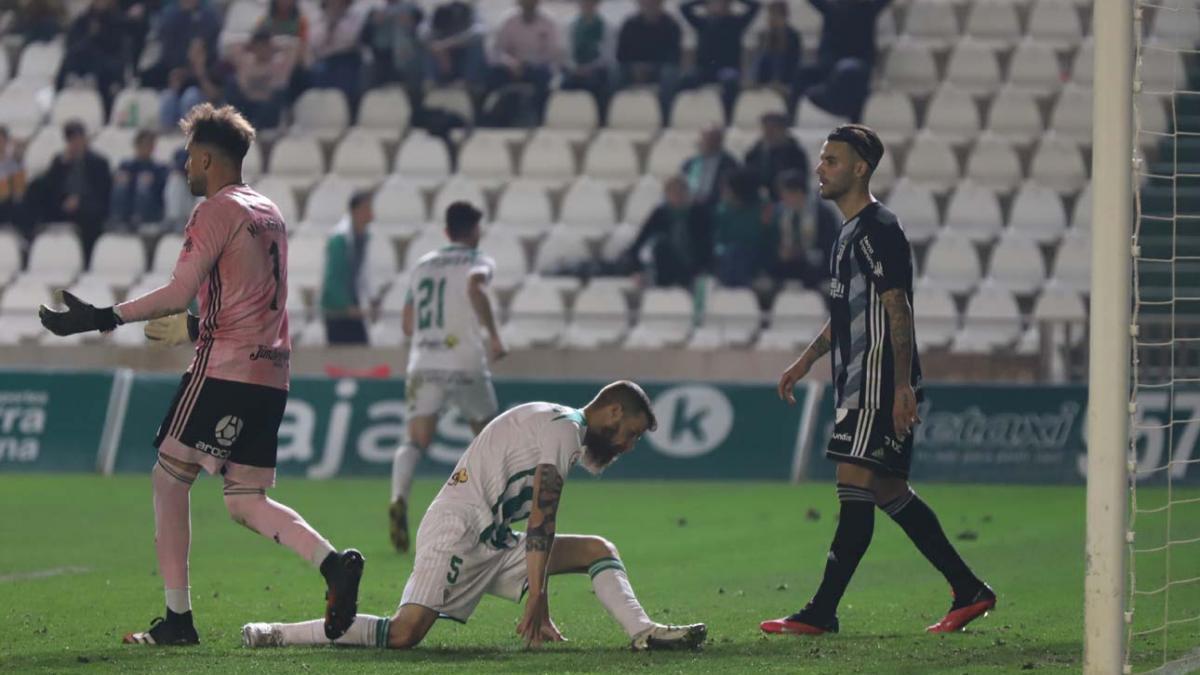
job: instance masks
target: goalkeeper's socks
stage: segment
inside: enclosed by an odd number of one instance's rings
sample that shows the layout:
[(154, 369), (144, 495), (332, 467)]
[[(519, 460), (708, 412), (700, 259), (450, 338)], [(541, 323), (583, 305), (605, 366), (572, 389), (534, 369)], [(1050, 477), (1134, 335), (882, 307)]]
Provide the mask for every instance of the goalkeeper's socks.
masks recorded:
[(951, 586), (956, 598), (971, 598), (985, 585), (974, 574), (947, 538), (935, 513), (911, 488), (907, 493), (881, 507), (904, 531), (917, 548), (946, 579)]
[(833, 541), (829, 551), (823, 579), (809, 606), (812, 613), (818, 617), (835, 617), (837, 607), (858, 565), (868, 548), (872, 539), (874, 523), (874, 495), (869, 489), (848, 485), (838, 484), (837, 489), (841, 504), (840, 517)]

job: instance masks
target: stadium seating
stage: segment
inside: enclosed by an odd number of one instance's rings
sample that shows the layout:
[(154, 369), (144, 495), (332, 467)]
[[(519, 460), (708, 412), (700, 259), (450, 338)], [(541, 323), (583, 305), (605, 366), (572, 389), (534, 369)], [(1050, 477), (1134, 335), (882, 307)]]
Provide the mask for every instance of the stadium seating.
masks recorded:
[(694, 332), (688, 344), (689, 349), (717, 349), (731, 347), (746, 347), (753, 343), (761, 322), (761, 313), (756, 295), (749, 289), (714, 288), (707, 296), (702, 325)]
[(967, 353), (986, 353), (1002, 348), (1014, 346), (1020, 335), (1022, 325), (1016, 302), (1007, 290), (991, 287), (982, 287), (968, 301), (963, 318), (963, 327), (955, 337), (951, 346), (952, 351)]
[(523, 349), (555, 346), (566, 329), (565, 313), (562, 296), (557, 287), (550, 284), (530, 283), (523, 286), (513, 297), (509, 311), (509, 318), (501, 332), (509, 349)]
[(366, 93), (360, 103), (356, 131), (377, 137), (380, 141), (397, 142), (403, 136), (410, 122), (411, 109), (408, 97), (401, 88), (390, 87), (372, 90)]
[(563, 346), (581, 349), (592, 349), (613, 346), (623, 341), (628, 332), (629, 313), (626, 301), (619, 287), (615, 285), (599, 283), (594, 280), (591, 284), (581, 290), (575, 301), (570, 322), (563, 336)]
[(1045, 279), (1045, 268), (1042, 257), (1034, 240), (1012, 232), (1003, 237), (992, 250), (988, 277), (984, 284), (1021, 294), (1029, 294), (1039, 290)]
[(682, 346), (688, 339), (693, 331), (693, 302), (690, 294), (679, 288), (659, 289), (661, 288), (648, 289), (643, 295), (639, 320), (626, 341), (626, 346), (630, 348), (657, 349)]
[(555, 190), (562, 189), (576, 176), (575, 160), (569, 143), (575, 139), (567, 135), (561, 134), (557, 131), (549, 132), (543, 129), (538, 131), (525, 146), (520, 158), (520, 178), (526, 181), (537, 181), (547, 188)]
[(497, 225), (527, 238), (537, 238), (545, 234), (555, 222), (551, 202), (544, 189), (538, 182), (522, 181), (512, 181), (505, 189), (499, 200), (497, 207), (496, 220)]

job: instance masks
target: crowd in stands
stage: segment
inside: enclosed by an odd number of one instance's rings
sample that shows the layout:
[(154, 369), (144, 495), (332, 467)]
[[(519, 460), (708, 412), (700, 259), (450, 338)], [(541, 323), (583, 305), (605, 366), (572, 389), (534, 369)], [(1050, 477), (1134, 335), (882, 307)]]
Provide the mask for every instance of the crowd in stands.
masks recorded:
[[(160, 91), (159, 127), (168, 134), (190, 107), (205, 101), (233, 103), (258, 129), (271, 130), (286, 122), (289, 106), (309, 87), (333, 87), (343, 91), (352, 111), (367, 88), (402, 84), (416, 113), (413, 121), (454, 118), (451, 112), (421, 108), (426, 87), (455, 84), (469, 92), (476, 118), (488, 126), (537, 125), (551, 87), (591, 92), (602, 118), (609, 98), (622, 87), (655, 85), (665, 114), (678, 92), (704, 85), (719, 86), (728, 116), (742, 83), (771, 86), (785, 93), (790, 108), (800, 95), (809, 95), (833, 112), (855, 118), (860, 113), (874, 59), (874, 19), (888, 0), (809, 0), (825, 16), (818, 61), (804, 64), (800, 33), (790, 23), (788, 3), (778, 0), (765, 3), (768, 19), (758, 52), (744, 70), (743, 49), (751, 23), (762, 8), (760, 0), (687, 0), (677, 5), (679, 22), (660, 0), (639, 0), (635, 11), (618, 23), (600, 14), (600, 0), (581, 0), (569, 24), (561, 27), (536, 0), (515, 0), (512, 12), (486, 35), (473, 3), (450, 0), (425, 11), (421, 3), (407, 1), (323, 0), (316, 15), (305, 13), (297, 0), (270, 0), (248, 39), (222, 44), (222, 9), (209, 0), (94, 0), (69, 21), (61, 0), (25, 0), (8, 27), (29, 43), (61, 38), (66, 46), (55, 88), (94, 84), (110, 117), (115, 95), (131, 82)], [(725, 152), (722, 127), (701, 132), (696, 155), (685, 162), (626, 257), (627, 266), (655, 283), (689, 285), (697, 276), (710, 275), (729, 287), (799, 278), (815, 289), (822, 283), (813, 252), (826, 242), (827, 213), (818, 200), (806, 201), (810, 160), (788, 130), (790, 115), (772, 113), (762, 118), (762, 137), (743, 158)], [(13, 222), (29, 237), (40, 223), (67, 221), (77, 225), (86, 261), (100, 232), (140, 228), (190, 208), (180, 153), (171, 167), (154, 159), (155, 132), (144, 128), (136, 135), (134, 156), (115, 167), (88, 146), (89, 129), (74, 119), (63, 125), (64, 149), (40, 176), (25, 176), (18, 149), (0, 128), (0, 222)], [(695, 32), (695, 57), (686, 65), (683, 46), (684, 30)]]

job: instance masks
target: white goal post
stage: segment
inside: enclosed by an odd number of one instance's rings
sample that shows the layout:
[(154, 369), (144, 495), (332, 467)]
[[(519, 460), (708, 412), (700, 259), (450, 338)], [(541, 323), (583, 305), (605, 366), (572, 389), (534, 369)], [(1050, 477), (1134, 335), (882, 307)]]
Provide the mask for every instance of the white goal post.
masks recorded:
[(1130, 318), (1134, 159), (1132, 131), (1134, 34), (1134, 0), (1100, 0), (1094, 3), (1093, 33), (1095, 47), (1092, 164), (1093, 222), (1088, 393), (1086, 535), (1084, 672), (1090, 675), (1112, 675), (1122, 672), (1125, 661), (1126, 533), (1128, 494), (1127, 458), (1129, 451), (1131, 328)]

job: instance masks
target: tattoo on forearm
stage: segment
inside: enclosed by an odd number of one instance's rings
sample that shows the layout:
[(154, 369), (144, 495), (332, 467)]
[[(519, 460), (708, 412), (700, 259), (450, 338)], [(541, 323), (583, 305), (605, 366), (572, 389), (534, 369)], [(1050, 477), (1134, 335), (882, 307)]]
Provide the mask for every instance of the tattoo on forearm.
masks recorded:
[(536, 502), (530, 517), (530, 526), (526, 534), (526, 551), (549, 551), (556, 531), (556, 517), (564, 480), (555, 466), (547, 464), (537, 466), (538, 485)]
[(883, 294), (882, 299), (889, 322), (891, 345), (893, 349), (895, 384), (898, 385), (911, 383), (911, 365), (914, 348), (913, 321), (912, 311), (905, 293), (902, 289), (894, 289)]
[(817, 337), (810, 346), (809, 349), (815, 357), (820, 357), (827, 353), (831, 350), (831, 340), (823, 333)]

